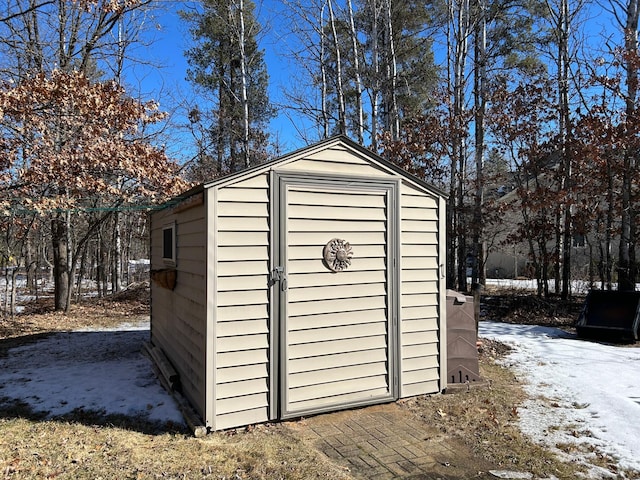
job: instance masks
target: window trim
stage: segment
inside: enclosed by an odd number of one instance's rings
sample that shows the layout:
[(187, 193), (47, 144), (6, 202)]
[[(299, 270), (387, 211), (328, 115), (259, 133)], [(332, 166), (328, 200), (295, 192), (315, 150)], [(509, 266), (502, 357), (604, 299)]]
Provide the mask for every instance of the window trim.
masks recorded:
[[(175, 266), (177, 258), (177, 246), (176, 223), (175, 222), (163, 226), (162, 231), (162, 260), (166, 265)], [(167, 247), (166, 242), (167, 238), (171, 238), (171, 246), (170, 244), (171, 251), (170, 256), (166, 256), (167, 251)], [(171, 237), (166, 237), (168, 233)]]

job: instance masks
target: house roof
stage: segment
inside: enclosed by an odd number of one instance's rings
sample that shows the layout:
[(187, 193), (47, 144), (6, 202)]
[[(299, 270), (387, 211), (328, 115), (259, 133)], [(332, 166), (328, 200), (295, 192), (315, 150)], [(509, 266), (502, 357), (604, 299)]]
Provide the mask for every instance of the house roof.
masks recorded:
[(189, 197), (197, 194), (207, 189), (233, 183), (237, 181), (259, 173), (264, 170), (268, 170), (278, 165), (293, 161), (317, 151), (322, 151), (334, 145), (341, 144), (355, 154), (364, 157), (383, 168), (404, 177), (421, 188), (437, 196), (448, 198), (448, 194), (441, 189), (411, 174), (403, 169), (343, 135), (338, 135), (320, 141), (316, 143), (299, 149), (261, 164), (227, 175), (217, 178), (209, 182), (205, 182), (196, 186), (167, 202), (167, 206), (171, 206)]

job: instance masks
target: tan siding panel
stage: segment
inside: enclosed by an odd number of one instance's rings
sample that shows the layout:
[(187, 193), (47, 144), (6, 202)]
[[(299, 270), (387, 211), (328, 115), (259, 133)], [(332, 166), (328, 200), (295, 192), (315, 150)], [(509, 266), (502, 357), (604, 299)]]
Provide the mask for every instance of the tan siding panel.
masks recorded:
[(226, 187), (231, 190), (239, 188), (267, 188), (269, 184), (269, 176), (268, 172), (240, 179), (234, 183)]
[(269, 412), (267, 407), (262, 407), (260, 408), (237, 412), (216, 416), (215, 423), (216, 421), (216, 429), (220, 430), (247, 425), (266, 422), (269, 420)]
[(346, 312), (304, 316), (299, 318), (295, 317), (291, 318), (288, 327), (290, 331), (301, 330), (312, 328), (321, 328), (346, 325), (355, 325), (376, 322), (384, 322), (387, 318), (386, 313), (386, 309), (377, 309), (365, 310), (357, 312), (350, 311)]
[(423, 344), (403, 346), (402, 349), (402, 358), (407, 359), (426, 356), (438, 355), (439, 351), (438, 345), (437, 343)]
[(216, 390), (217, 398), (222, 399), (235, 397), (257, 393), (263, 393), (268, 392), (268, 379), (264, 378), (260, 378), (256, 379), (246, 380), (216, 385)]
[(419, 357), (408, 359), (403, 360), (403, 377), (406, 372), (429, 369), (437, 369), (439, 365), (437, 356), (426, 356), (422, 357)]
[(289, 373), (292, 374), (312, 371), (317, 372), (326, 369), (347, 366), (360, 365), (375, 362), (385, 362), (387, 358), (387, 353), (385, 348), (379, 348), (366, 351), (361, 351), (314, 357), (293, 360), (289, 362)]
[(342, 206), (347, 205), (351, 207), (385, 208), (385, 197), (376, 192), (343, 192), (328, 194), (331, 190), (326, 188), (322, 189), (304, 188), (303, 190), (299, 190), (292, 186), (289, 190), (289, 203), (297, 205)]
[(232, 352), (244, 350), (261, 349), (269, 349), (269, 339), (267, 334), (260, 334), (258, 335), (251, 335), (235, 337), (228, 337), (218, 338), (216, 341), (216, 351), (220, 353)]
[(335, 174), (361, 176), (390, 176), (387, 172), (382, 171), (365, 164), (359, 165), (349, 164), (334, 162), (313, 161), (299, 160), (299, 161), (288, 164), (286, 169), (291, 170), (326, 174), (328, 172)]
[[(438, 275), (439, 271), (437, 268), (425, 269), (412, 270), (407, 268), (403, 268), (401, 273), (401, 277), (402, 281), (407, 282), (438, 281)], [(407, 260), (403, 264), (403, 265), (408, 262), (409, 266), (412, 261)]]
[(249, 217), (245, 218), (235, 217), (220, 217), (218, 223), (218, 231), (232, 231), (269, 232), (269, 225), (268, 218), (264, 217)]
[(438, 249), (437, 245), (418, 245), (409, 244), (403, 245), (402, 252), (402, 257), (433, 257), (437, 258), (438, 254)]
[(326, 313), (332, 313), (363, 310), (370, 309), (382, 308), (386, 306), (386, 297), (363, 297), (365, 298), (343, 299), (337, 299), (309, 302), (301, 302), (289, 304), (288, 313), (291, 316), (310, 315)]
[(177, 247), (181, 249), (193, 247), (198, 249), (201, 256), (204, 251), (205, 233), (203, 232), (197, 232), (193, 233), (187, 234), (182, 234), (178, 236)]
[(354, 379), (360, 379), (375, 376), (385, 375), (387, 372), (384, 361), (374, 363), (351, 366), (342, 366), (325, 370), (300, 373), (294, 373), (288, 372), (288, 386), (293, 389), (312, 385), (321, 384), (325, 385), (327, 390), (331, 390), (333, 385), (336, 383)]
[[(330, 240), (332, 236), (342, 236), (346, 232), (385, 232), (385, 223), (379, 222), (335, 219), (337, 220), (320, 220), (316, 221), (301, 219), (295, 219), (289, 222), (288, 227), (289, 232), (320, 232)], [(256, 227), (254, 230), (258, 230)]]
[[(207, 267), (205, 259), (198, 259), (200, 260), (183, 258), (179, 255), (176, 263), (176, 267), (178, 271), (177, 278), (177, 282), (180, 283), (180, 273), (184, 271), (192, 273), (195, 275), (198, 275), (204, 279), (206, 274)], [(178, 253), (180, 253), (180, 249), (178, 249)]]
[(228, 276), (253, 275), (269, 274), (269, 270), (268, 261), (229, 261), (227, 262), (218, 262), (217, 269), (217, 275), (223, 277)]
[(258, 364), (256, 365), (234, 366), (235, 367), (221, 368), (217, 369), (216, 376), (216, 380), (218, 384), (232, 382), (237, 382), (243, 380), (255, 379), (268, 377), (268, 372), (265, 364)]
[(402, 304), (404, 307), (408, 307), (429, 306), (438, 304), (438, 296), (437, 292), (432, 294), (424, 294), (402, 295)]
[(268, 217), (268, 204), (264, 203), (231, 202), (218, 202), (218, 208), (217, 212), (220, 217)]
[(217, 234), (218, 247), (258, 246), (269, 246), (269, 232), (246, 232), (224, 231)]
[[(303, 274), (328, 272), (328, 270), (320, 258), (316, 260), (295, 260), (289, 262), (288, 271), (289, 274)], [(386, 271), (386, 264), (384, 258), (353, 258), (351, 265), (348, 270), (349, 272), (376, 271)], [(342, 273), (334, 274), (334, 275), (338, 276)]]
[(439, 379), (439, 369), (436, 367), (428, 369), (420, 370), (416, 370), (402, 373), (403, 383), (407, 384), (418, 383), (433, 381)]
[(424, 318), (426, 319), (406, 320), (402, 322), (402, 331), (407, 333), (412, 332), (429, 331), (433, 331), (438, 330), (438, 322), (437, 318)]
[[(290, 205), (288, 209), (289, 218), (294, 219), (319, 219), (317, 220), (327, 219), (334, 220), (336, 215), (336, 208), (331, 206)], [(344, 219), (382, 221), (386, 220), (385, 210), (380, 208), (343, 207), (339, 207), (340, 218)]]
[(408, 194), (405, 189), (403, 193), (401, 202), (403, 207), (413, 207), (421, 209), (437, 210), (438, 206), (438, 198), (417, 194), (419, 195)]
[(429, 318), (438, 318), (438, 307), (436, 306), (403, 307), (403, 306), (401, 310), (401, 317), (403, 320), (407, 320)]
[(289, 347), (289, 355), (290, 359), (304, 358), (308, 357), (324, 355), (330, 355), (338, 353), (343, 353), (347, 351), (360, 351), (381, 348), (387, 348), (386, 336), (368, 337), (363, 337), (358, 339), (355, 345), (353, 339), (337, 339), (329, 342), (295, 345)]
[(268, 321), (266, 320), (247, 320), (231, 322), (220, 322), (217, 326), (217, 333), (220, 338), (225, 337), (232, 337), (245, 335), (266, 334), (269, 332), (268, 325)]
[(238, 291), (218, 292), (218, 303), (219, 307), (253, 305), (268, 304), (268, 293), (265, 288), (260, 290), (248, 291)]
[(268, 246), (230, 246), (226, 247), (218, 247), (218, 261), (256, 261), (262, 260), (266, 261), (269, 257)]
[[(384, 385), (386, 385), (386, 375), (382, 375), (375, 377), (368, 377), (349, 380), (327, 384), (313, 385), (294, 389), (289, 392), (289, 401), (293, 403), (303, 401), (309, 399), (314, 399), (313, 404), (320, 406), (324, 403), (317, 400), (326, 397), (330, 405), (336, 403), (336, 399), (331, 397), (353, 394), (359, 392), (373, 391), (377, 395), (382, 395), (388, 391)], [(295, 406), (299, 408), (300, 404)]]
[(437, 245), (438, 243), (438, 238), (437, 240), (438, 232), (415, 232), (401, 231), (400, 236), (400, 240), (403, 245)]
[(423, 220), (403, 220), (401, 223), (401, 230), (404, 232), (438, 232), (438, 222), (434, 220), (435, 221)]
[(218, 192), (218, 202), (237, 201), (261, 203), (269, 203), (269, 193), (267, 189), (241, 188), (221, 188)]
[(314, 273), (290, 275), (288, 279), (288, 284), (290, 289), (327, 286), (339, 286), (344, 288), (344, 285), (350, 285), (360, 283), (377, 283), (386, 281), (386, 273), (384, 270), (366, 271), (353, 271), (349, 270), (343, 271), (338, 274), (332, 273), (325, 268), (324, 273)]
[(428, 331), (426, 332), (410, 332), (401, 334), (401, 340), (403, 345), (412, 345), (432, 343), (438, 343), (438, 331)]
[[(292, 401), (293, 407), (299, 410), (308, 409), (326, 408), (335, 405), (344, 406), (354, 402), (373, 401), (377, 399), (383, 399), (390, 400), (388, 389), (383, 387), (381, 388), (374, 388), (367, 390), (360, 390), (332, 396), (333, 397), (315, 398), (304, 401)], [(345, 390), (349, 390), (349, 386), (346, 386)]]
[(240, 320), (257, 319), (268, 318), (268, 314), (267, 305), (262, 304), (258, 305), (251, 305), (235, 306), (221, 307), (217, 308), (217, 319), (219, 322)]
[(405, 384), (402, 387), (402, 396), (405, 397), (417, 396), (418, 395), (439, 393), (439, 380), (433, 380), (433, 381), (418, 383), (409, 385)]
[(386, 295), (386, 285), (383, 283), (367, 283), (363, 284), (358, 284), (347, 286), (342, 285), (310, 288), (289, 288), (288, 293), (288, 298), (290, 302), (345, 298), (366, 297)]
[(380, 322), (375, 323), (352, 325), (306, 330), (298, 330), (289, 332), (288, 337), (288, 341), (291, 346), (308, 343), (313, 343), (329, 341), (337, 338), (344, 339), (353, 339), (386, 334), (386, 326)]
[(438, 221), (438, 211), (434, 209), (416, 208), (403, 206), (401, 212), (403, 220), (423, 220)]
[(268, 287), (268, 282), (269, 280), (267, 275), (247, 275), (243, 276), (234, 276), (220, 277), (218, 280), (218, 292), (245, 291), (258, 290), (263, 289)]
[(268, 406), (268, 395), (265, 393), (256, 393), (256, 394), (241, 396), (219, 400), (216, 403), (216, 412), (220, 415), (259, 408)]
[[(327, 242), (327, 234), (324, 233), (320, 234), (316, 232), (291, 232), (288, 236), (290, 245), (303, 245), (320, 247), (321, 250)], [(380, 231), (378, 232), (354, 232), (350, 237), (349, 241), (354, 244), (363, 245), (386, 245), (386, 235), (384, 231)]]
[(438, 267), (438, 257), (411, 257), (407, 259), (405, 257), (403, 264), (403, 268), (408, 270), (413, 269), (432, 269), (436, 270)]
[(235, 366), (256, 364), (268, 362), (268, 351), (265, 349), (259, 349), (255, 350), (246, 350), (222, 353), (218, 353), (216, 356), (216, 367), (221, 368)]
[(188, 221), (184, 221), (180, 217), (177, 221), (176, 233), (179, 237), (182, 235), (199, 234), (204, 234), (205, 230), (205, 224), (204, 219), (197, 219)]
[(172, 294), (176, 295), (183, 303), (183, 307), (190, 311), (194, 309), (199, 312), (204, 310), (202, 307), (202, 300), (206, 294), (203, 280), (198, 284), (186, 281), (186, 274), (179, 275), (176, 287)]
[(405, 295), (421, 293), (438, 293), (438, 282), (434, 280), (435, 281), (418, 281), (412, 282), (406, 281), (402, 282), (402, 293)]
[(303, 160), (330, 161), (339, 162), (347, 164), (360, 165), (369, 165), (369, 162), (357, 156), (354, 156), (350, 151), (339, 145), (336, 145), (329, 148), (318, 151), (305, 156)]

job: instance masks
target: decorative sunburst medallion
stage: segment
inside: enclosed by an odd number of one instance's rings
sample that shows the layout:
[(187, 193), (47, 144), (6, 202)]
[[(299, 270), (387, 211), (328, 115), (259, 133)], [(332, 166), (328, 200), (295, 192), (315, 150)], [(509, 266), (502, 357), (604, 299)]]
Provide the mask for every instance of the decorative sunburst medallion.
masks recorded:
[(351, 260), (353, 256), (352, 248), (349, 243), (342, 239), (334, 238), (326, 244), (323, 250), (323, 257), (325, 265), (327, 268), (334, 272), (339, 272), (347, 269), (351, 264)]

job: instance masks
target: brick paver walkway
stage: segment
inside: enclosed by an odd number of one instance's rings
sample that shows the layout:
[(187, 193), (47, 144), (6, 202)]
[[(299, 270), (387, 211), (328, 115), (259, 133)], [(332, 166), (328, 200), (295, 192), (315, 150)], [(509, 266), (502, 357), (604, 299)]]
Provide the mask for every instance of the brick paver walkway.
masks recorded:
[(478, 459), (474, 459), (463, 445), (452, 445), (450, 441), (444, 441), (444, 436), (421, 421), (397, 404), (392, 403), (359, 409), (325, 414), (298, 421), (290, 424), (303, 441), (311, 444), (337, 463), (349, 469), (353, 477), (374, 480), (383, 480), (401, 478), (428, 480), (462, 480), (491, 478), (486, 472), (491, 467)]

